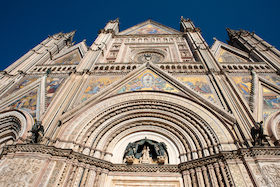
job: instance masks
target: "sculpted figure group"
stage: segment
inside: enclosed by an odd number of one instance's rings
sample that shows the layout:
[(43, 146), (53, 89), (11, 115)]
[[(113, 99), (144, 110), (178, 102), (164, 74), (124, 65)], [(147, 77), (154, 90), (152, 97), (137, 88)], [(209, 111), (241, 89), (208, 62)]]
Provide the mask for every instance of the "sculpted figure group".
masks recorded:
[(145, 153), (145, 158), (147, 157), (146, 155), (149, 154), (149, 157), (154, 158), (161, 160), (159, 161), (161, 164), (163, 159), (164, 161), (167, 155), (166, 152), (167, 148), (165, 144), (166, 143), (160, 142), (158, 143), (153, 141), (146, 138), (139, 141), (133, 143), (129, 143), (125, 151), (124, 158), (125, 158), (127, 163), (132, 163), (135, 158), (138, 159), (144, 159), (142, 158)]

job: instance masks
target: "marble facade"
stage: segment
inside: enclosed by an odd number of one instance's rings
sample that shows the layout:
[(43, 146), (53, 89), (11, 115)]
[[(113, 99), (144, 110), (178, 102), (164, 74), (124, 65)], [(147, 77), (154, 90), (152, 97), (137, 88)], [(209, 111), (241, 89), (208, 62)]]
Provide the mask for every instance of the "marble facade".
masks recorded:
[[(279, 145), (280, 135), (280, 89), (279, 85), (280, 59), (280, 52), (254, 33), (242, 30), (238, 31), (228, 29), (229, 44), (216, 40), (210, 48), (201, 35), (199, 28), (195, 27), (192, 21), (182, 17), (179, 31), (150, 20), (119, 32), (119, 20), (109, 21), (99, 33), (94, 43), (90, 47), (83, 41), (74, 45), (73, 40), (75, 32), (57, 34), (50, 36), (0, 73), (0, 186), (74, 186), (127, 187), (145, 186), (162, 187), (223, 186), (280, 186), (280, 149)], [(31, 131), (35, 119), (42, 122), (44, 132), (38, 144), (30, 143)], [(264, 136), (263, 145), (254, 144), (251, 130), (261, 120)]]

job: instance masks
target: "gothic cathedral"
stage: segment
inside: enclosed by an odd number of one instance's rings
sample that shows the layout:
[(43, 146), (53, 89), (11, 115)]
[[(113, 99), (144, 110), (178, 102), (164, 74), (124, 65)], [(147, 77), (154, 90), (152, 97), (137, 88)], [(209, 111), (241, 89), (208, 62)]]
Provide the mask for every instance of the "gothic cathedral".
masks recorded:
[(74, 45), (73, 40), (75, 32), (57, 34), (50, 36), (0, 73), (0, 186), (34, 186), (52, 187), (57, 186), (70, 187), (74, 186), (87, 187), (157, 187), (238, 186), (280, 186), (280, 52), (254, 33), (242, 30), (227, 29), (229, 41), (225, 43), (216, 39), (212, 47), (208, 46), (197, 27), (190, 20), (181, 17), (180, 31), (149, 20), (119, 32), (119, 20), (109, 21), (90, 47), (83, 41)]

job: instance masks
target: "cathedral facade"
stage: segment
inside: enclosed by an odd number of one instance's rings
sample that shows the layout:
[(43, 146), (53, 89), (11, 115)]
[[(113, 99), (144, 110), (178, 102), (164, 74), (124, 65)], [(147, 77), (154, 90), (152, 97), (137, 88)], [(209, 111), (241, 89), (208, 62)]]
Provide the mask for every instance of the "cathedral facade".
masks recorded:
[(166, 187), (217, 186), (280, 186), (280, 52), (254, 33), (242, 30), (227, 29), (229, 40), (227, 44), (216, 39), (212, 47), (208, 46), (199, 29), (188, 19), (181, 18), (179, 31), (150, 20), (119, 32), (119, 20), (109, 21), (104, 28), (100, 30), (96, 39), (90, 47), (83, 41), (77, 44), (72, 43), (75, 32), (56, 34), (47, 38), (3, 71), (0, 75), (0, 186), (65, 186), (135, 187), (140, 186)]

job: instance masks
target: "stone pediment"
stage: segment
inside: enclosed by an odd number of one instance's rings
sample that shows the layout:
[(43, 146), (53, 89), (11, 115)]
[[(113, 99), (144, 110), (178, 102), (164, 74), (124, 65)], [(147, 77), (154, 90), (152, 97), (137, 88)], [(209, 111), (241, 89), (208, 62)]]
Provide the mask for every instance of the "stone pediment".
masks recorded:
[(156, 34), (180, 34), (180, 32), (176, 30), (151, 20), (147, 20), (147, 21), (141, 23), (127, 29), (119, 33), (119, 35), (139, 35)]
[(250, 61), (249, 57), (247, 53), (241, 50), (227, 44), (217, 40), (216, 39), (214, 43), (211, 48), (211, 49), (214, 55), (218, 62), (223, 63), (245, 63)]
[(66, 65), (78, 65), (80, 62), (82, 58), (83, 58), (87, 51), (87, 47), (84, 41), (82, 42), (81, 42), (68, 48), (64, 48), (61, 52), (54, 56), (53, 57), (51, 63), (51, 64)]
[(19, 81), (17, 85), (7, 89), (7, 93), (4, 93), (4, 97), (0, 101), (0, 110), (4, 110), (14, 108), (26, 111), (34, 117), (36, 116), (38, 117), (44, 114), (51, 103), (56, 93), (60, 87), (63, 83), (65, 76), (40, 76), (42, 77), (36, 76), (27, 76)]
[(226, 110), (216, 103), (213, 103), (198, 92), (194, 90), (170, 75), (152, 63), (147, 62), (135, 70), (131, 72), (121, 79), (113, 83), (101, 91), (84, 102), (78, 105), (64, 114), (64, 118), (68, 119), (74, 116), (92, 106), (99, 102), (108, 98), (113, 97), (117, 95), (122, 94), (134, 92), (163, 92), (169, 94), (173, 94), (181, 96), (191, 100), (201, 105), (224, 118), (230, 121), (234, 121), (233, 116), (226, 111)]

